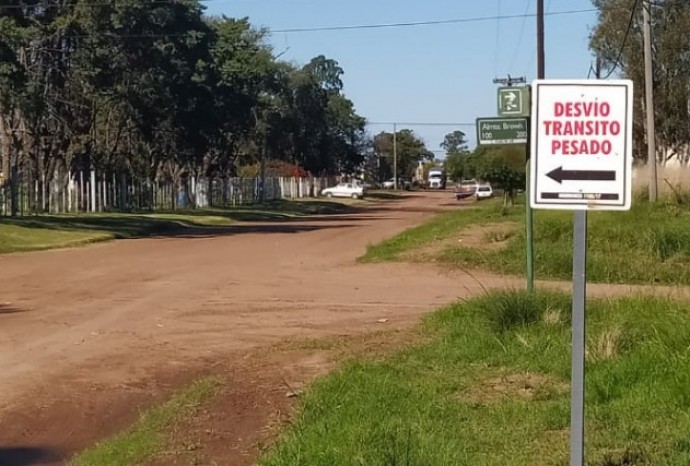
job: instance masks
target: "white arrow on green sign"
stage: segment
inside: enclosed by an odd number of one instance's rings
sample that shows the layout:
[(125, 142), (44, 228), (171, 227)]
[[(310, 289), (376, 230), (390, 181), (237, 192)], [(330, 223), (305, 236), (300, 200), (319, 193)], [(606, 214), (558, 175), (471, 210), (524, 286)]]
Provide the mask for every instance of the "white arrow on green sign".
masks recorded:
[(530, 108), (530, 104), (529, 87), (525, 86), (517, 87), (510, 86), (508, 87), (502, 87), (498, 88), (497, 99), (498, 116), (529, 116)]

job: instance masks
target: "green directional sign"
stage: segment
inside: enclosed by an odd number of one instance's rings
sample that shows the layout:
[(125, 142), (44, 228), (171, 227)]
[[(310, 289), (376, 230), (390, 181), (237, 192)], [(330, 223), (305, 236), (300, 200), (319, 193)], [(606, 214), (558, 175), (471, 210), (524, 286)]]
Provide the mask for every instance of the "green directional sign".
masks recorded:
[(476, 123), (478, 144), (483, 145), (527, 144), (528, 140), (529, 127), (527, 118), (478, 118)]
[(530, 100), (529, 87), (525, 86), (520, 87), (502, 87), (498, 88), (497, 100), (499, 116), (529, 116), (530, 110)]

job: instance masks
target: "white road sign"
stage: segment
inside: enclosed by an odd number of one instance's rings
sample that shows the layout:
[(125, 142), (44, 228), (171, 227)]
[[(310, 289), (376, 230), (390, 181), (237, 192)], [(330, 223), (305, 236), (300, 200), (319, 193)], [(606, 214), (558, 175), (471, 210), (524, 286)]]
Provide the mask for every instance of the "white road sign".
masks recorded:
[(530, 205), (536, 209), (595, 210), (630, 210), (632, 190), (632, 135), (633, 85), (631, 80), (596, 81), (592, 80), (534, 80), (532, 88), (532, 128)]

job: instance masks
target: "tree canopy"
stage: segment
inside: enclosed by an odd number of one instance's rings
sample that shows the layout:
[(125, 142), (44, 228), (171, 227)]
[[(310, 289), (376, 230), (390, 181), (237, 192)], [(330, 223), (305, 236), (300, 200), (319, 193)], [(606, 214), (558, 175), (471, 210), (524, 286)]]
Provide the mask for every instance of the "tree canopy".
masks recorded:
[[(663, 162), (674, 157), (684, 164), (690, 163), (690, 127), (687, 123), (690, 117), (690, 2), (676, 1), (657, 2), (628, 0), (593, 0), (593, 4), (599, 10), (598, 21), (591, 35), (590, 48), (601, 60), (604, 76), (618, 72), (624, 77), (634, 80), (638, 96), (642, 96), (645, 83), (642, 25), (642, 7), (651, 8), (653, 53), (654, 59), (653, 85), (655, 97), (654, 113), (656, 122), (658, 157)], [(635, 158), (646, 161), (647, 156), (645, 132), (643, 99), (639, 98), (635, 100), (634, 138)], [(632, 11), (636, 3), (637, 9)]]
[(446, 151), (445, 166), (447, 174), (452, 178), (459, 180), (466, 177), (465, 169), (467, 165), (466, 160), (470, 152), (468, 148), (468, 144), (465, 133), (459, 130), (455, 130), (444, 137), (444, 141), (439, 146)]
[(266, 158), (294, 164), (313, 174), (331, 174), (352, 171), (362, 163), (365, 144), (365, 120), (357, 114), (354, 104), (343, 94), (343, 70), (335, 60), (320, 55), (301, 67), (278, 59), (267, 41), (268, 31), (253, 27), (246, 18), (206, 17), (200, 1), (115, 0), (100, 3), (87, 0), (11, 0), (12, 8), (0, 8), (0, 165), (5, 178), (14, 170), (39, 182), (56, 177), (67, 183), (66, 173), (95, 168), (102, 173), (147, 180), (162, 178), (176, 180), (185, 175), (233, 176), (241, 165), (250, 165)]
[[(393, 133), (385, 132), (381, 132), (374, 137), (373, 144), (374, 155), (378, 157), (384, 179), (393, 176), (394, 156), (397, 152), (397, 176), (409, 178), (413, 177), (419, 164), (434, 159), (434, 155), (426, 146), (423, 140), (418, 137), (411, 129), (403, 129), (396, 132), (395, 141)], [(394, 141), (396, 149), (394, 152)]]

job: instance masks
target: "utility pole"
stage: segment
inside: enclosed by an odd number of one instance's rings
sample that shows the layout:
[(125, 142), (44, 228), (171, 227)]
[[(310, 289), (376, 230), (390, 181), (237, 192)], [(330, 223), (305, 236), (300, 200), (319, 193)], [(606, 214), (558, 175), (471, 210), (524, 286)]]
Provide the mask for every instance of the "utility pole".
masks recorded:
[[(526, 224), (526, 259), (527, 287), (528, 291), (533, 291), (535, 279), (534, 274), (534, 226), (533, 211), (530, 205), (530, 190), (531, 182), (530, 178), (531, 170), (531, 161), (529, 159), (531, 140), (527, 147), (526, 176), (525, 204), (526, 214), (525, 222)], [(545, 56), (544, 33), (544, 0), (537, 0), (537, 15), (537, 79), (545, 79)], [(509, 75), (508, 81), (509, 86), (511, 79)]]
[(545, 56), (544, 33), (544, 0), (537, 0), (537, 60), (538, 68), (537, 79), (545, 79)]
[(394, 161), (393, 159), (394, 185), (394, 189), (397, 190), (398, 188), (397, 162), (397, 123), (393, 123), (393, 155)]
[(654, 113), (653, 76), (653, 62), (651, 36), (651, 13), (650, 15), (651, 2), (642, 1), (643, 15), (644, 56), (645, 62), (645, 93), (646, 99), (645, 103), (646, 117), (648, 158), (647, 162), (649, 173), (649, 201), (653, 203), (657, 201), (657, 172), (655, 122)]

